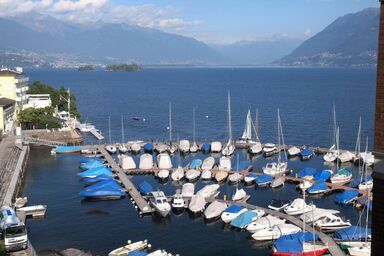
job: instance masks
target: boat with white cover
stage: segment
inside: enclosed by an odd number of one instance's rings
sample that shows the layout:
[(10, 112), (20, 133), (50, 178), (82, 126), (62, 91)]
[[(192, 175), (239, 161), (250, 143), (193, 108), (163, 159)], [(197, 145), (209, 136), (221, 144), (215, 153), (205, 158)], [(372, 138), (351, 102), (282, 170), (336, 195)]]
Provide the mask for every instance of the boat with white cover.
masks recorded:
[(205, 207), (206, 203), (204, 196), (195, 194), (197, 195), (193, 195), (191, 198), (188, 208), (192, 213), (198, 213), (203, 211)]
[(157, 156), (158, 169), (170, 169), (172, 168), (172, 164), (170, 156), (166, 153), (162, 153)]
[(213, 141), (211, 144), (211, 152), (214, 153), (220, 153), (222, 149), (222, 143), (219, 141)]
[(228, 178), (229, 183), (234, 184), (236, 184), (242, 180), (243, 180), (244, 176), (238, 172), (234, 172), (234, 173), (229, 175)]
[(288, 235), (296, 233), (301, 231), (301, 228), (297, 227), (296, 225), (283, 223), (285, 224), (279, 224), (275, 225), (272, 227), (255, 231), (252, 236), (255, 240), (261, 241), (278, 239), (279, 238), (284, 235)]
[(210, 170), (203, 170), (201, 174), (201, 179), (204, 180), (210, 180), (212, 177), (212, 171)]
[(316, 221), (323, 217), (324, 217), (330, 214), (336, 214), (340, 212), (338, 210), (319, 208), (315, 208), (312, 212), (312, 210), (301, 215), (300, 214), (300, 219), (306, 222), (307, 223), (311, 223)]
[(290, 200), (286, 200), (272, 199), (271, 203), (268, 206), (268, 208), (276, 211), (280, 211), (282, 210), (292, 202)]
[(220, 193), (219, 188), (221, 187), (217, 184), (210, 184), (205, 186), (196, 193), (196, 195), (198, 195), (202, 196), (206, 199), (210, 198), (215, 197)]
[(273, 188), (276, 188), (282, 186), (284, 186), (285, 181), (285, 177), (283, 176), (278, 177), (274, 178), (270, 185), (272, 189)]
[(152, 155), (151, 155), (147, 153), (144, 154), (140, 156), (139, 168), (144, 170), (148, 170), (153, 168), (153, 159)]
[(229, 157), (223, 156), (219, 159), (219, 170), (228, 171), (232, 170), (231, 169), (231, 159)]
[(299, 155), (300, 151), (301, 152), (300, 148), (296, 147), (297, 146), (293, 146), (289, 148), (287, 152), (289, 157), (293, 157)]
[(251, 223), (246, 227), (247, 231), (251, 232), (252, 233), (257, 232), (255, 231), (273, 227), (275, 225), (283, 224), (287, 221), (285, 219), (281, 219), (272, 215), (267, 215), (267, 216), (259, 218)]
[(176, 170), (172, 171), (171, 177), (173, 181), (181, 181), (179, 180), (183, 179), (184, 175), (184, 169), (180, 166), (178, 166), (178, 168)]
[(339, 154), (338, 158), (341, 163), (351, 162), (356, 156), (352, 152), (348, 151), (345, 151), (340, 154)]
[(225, 181), (225, 180), (228, 176), (228, 172), (223, 170), (219, 170), (215, 175), (215, 178), (218, 183), (220, 183), (224, 181)]
[(155, 208), (156, 212), (163, 217), (166, 217), (169, 213), (171, 209), (171, 207), (167, 200), (166, 196), (165, 196), (163, 191), (154, 191), (150, 193), (151, 196), (149, 202), (152, 207)]
[(217, 201), (213, 201), (206, 209), (205, 208), (204, 215), (207, 220), (212, 220), (220, 217), (220, 216), (224, 210), (228, 207), (226, 203)]
[(196, 181), (199, 177), (201, 174), (202, 173), (198, 170), (194, 169), (189, 169), (185, 174), (185, 178), (190, 181)]
[(202, 164), (201, 168), (203, 171), (206, 170), (211, 170), (213, 167), (215, 163), (215, 159), (214, 158), (210, 156), (210, 157), (205, 158)]
[(277, 154), (277, 148), (275, 144), (273, 143), (266, 143), (263, 148), (263, 152), (266, 157), (274, 155), (276, 152)]
[(169, 170), (165, 169), (161, 169), (158, 173), (157, 176), (159, 179), (164, 180), (168, 179), (169, 175)]
[(120, 155), (119, 160), (121, 168), (124, 170), (136, 169), (136, 164), (131, 156), (126, 155), (122, 154), (124, 155)]
[(239, 201), (244, 199), (247, 195), (246, 191), (244, 189), (240, 189), (236, 188), (236, 190), (233, 196), (232, 195), (232, 200), (235, 201)]
[(371, 242), (365, 242), (358, 246), (353, 246), (349, 248), (348, 249), (349, 254), (352, 256), (370, 256), (371, 254)]
[(311, 187), (313, 184), (311, 181), (307, 180), (302, 180), (298, 186), (300, 190), (305, 190)]
[(183, 183), (182, 189), (182, 193), (181, 193), (183, 197), (192, 197), (194, 194), (195, 189), (195, 185), (192, 183), (185, 183), (184, 185)]
[(306, 204), (304, 200), (301, 198), (297, 198), (288, 206), (284, 208), (284, 212), (288, 214), (289, 215), (296, 215), (306, 213), (306, 212), (314, 210), (316, 207), (316, 206), (312, 204), (310, 205)]
[(141, 146), (140, 144), (135, 142), (136, 143), (131, 144), (130, 147), (131, 152), (135, 154), (139, 153), (141, 150)]
[(189, 152), (190, 150), (190, 144), (189, 140), (180, 140), (179, 144), (179, 148), (180, 152), (184, 153), (184, 154)]

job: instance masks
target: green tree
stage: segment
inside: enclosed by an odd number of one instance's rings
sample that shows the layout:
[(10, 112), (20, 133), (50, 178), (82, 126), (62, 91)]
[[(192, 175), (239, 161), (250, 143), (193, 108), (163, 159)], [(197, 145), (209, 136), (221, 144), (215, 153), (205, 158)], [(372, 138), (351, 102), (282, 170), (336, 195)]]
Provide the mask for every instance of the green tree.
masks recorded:
[(61, 121), (56, 118), (53, 116), (54, 112), (54, 108), (52, 107), (48, 107), (44, 108), (37, 108), (39, 109), (31, 108), (25, 109), (20, 112), (18, 116), (18, 121), (22, 128), (25, 129), (43, 129), (47, 128), (49, 129), (56, 128), (60, 128), (61, 126)]

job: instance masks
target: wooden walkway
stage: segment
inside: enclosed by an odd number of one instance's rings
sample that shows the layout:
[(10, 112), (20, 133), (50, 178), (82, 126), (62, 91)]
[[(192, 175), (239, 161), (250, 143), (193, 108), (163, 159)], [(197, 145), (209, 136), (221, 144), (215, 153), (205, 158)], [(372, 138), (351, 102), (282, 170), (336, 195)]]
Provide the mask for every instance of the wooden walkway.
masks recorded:
[[(289, 215), (286, 214), (282, 212), (278, 212), (270, 209), (257, 206), (243, 202), (243, 203), (236, 202), (227, 200), (209, 199), (208, 202), (218, 201), (226, 203), (229, 205), (233, 205), (234, 204), (242, 206), (249, 209), (254, 209), (254, 210), (258, 209), (262, 210), (267, 214), (268, 214), (284, 219), (301, 228), (302, 228), (304, 223), (299, 219), (293, 216)], [(345, 254), (333, 239), (333, 238), (317, 230), (314, 230), (314, 233), (318, 234), (320, 239), (324, 244), (328, 246), (328, 250), (332, 256), (345, 256)], [(307, 231), (312, 232), (313, 228), (307, 224), (305, 224), (305, 228)]]
[(126, 189), (130, 196), (134, 201), (142, 214), (148, 214), (153, 212), (153, 209), (149, 206), (148, 202), (144, 199), (140, 193), (124, 172), (107, 151), (101, 146), (102, 147), (98, 147), (98, 151), (103, 155), (105, 159), (111, 167), (111, 169), (115, 172), (122, 183)]

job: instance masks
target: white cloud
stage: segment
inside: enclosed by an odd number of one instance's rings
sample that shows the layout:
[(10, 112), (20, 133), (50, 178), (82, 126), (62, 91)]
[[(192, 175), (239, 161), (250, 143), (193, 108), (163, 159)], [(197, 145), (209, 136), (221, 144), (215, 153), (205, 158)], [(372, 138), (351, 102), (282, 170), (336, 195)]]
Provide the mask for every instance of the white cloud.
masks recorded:
[(23, 0), (0, 0), (0, 16), (12, 16), (32, 11), (38, 11), (43, 10), (50, 7), (54, 1), (50, 0), (40, 0), (36, 1), (28, 0), (27, 1)]
[(68, 0), (60, 0), (53, 5), (51, 10), (54, 12), (59, 12), (57, 13), (64, 12), (82, 11), (85, 12), (93, 12), (99, 9), (105, 5), (109, 0), (74, 0), (76, 1)]
[(310, 28), (309, 28), (305, 30), (303, 34), (304, 34), (304, 36), (308, 37), (309, 36), (313, 33), (312, 32)]
[(191, 20), (189, 21), (178, 18), (173, 18), (171, 19), (165, 19), (159, 20), (158, 25), (161, 28), (176, 28), (193, 25), (201, 25), (203, 22), (199, 20)]

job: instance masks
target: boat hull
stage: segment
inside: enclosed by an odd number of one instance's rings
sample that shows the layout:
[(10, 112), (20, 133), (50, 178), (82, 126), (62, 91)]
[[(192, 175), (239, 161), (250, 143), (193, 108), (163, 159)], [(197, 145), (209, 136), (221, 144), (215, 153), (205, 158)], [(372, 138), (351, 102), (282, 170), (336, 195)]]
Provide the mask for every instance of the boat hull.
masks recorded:
[(272, 253), (272, 255), (277, 256), (293, 256), (291, 255), (298, 256), (315, 256), (324, 255), (328, 250), (328, 248), (323, 248), (318, 250), (307, 252), (279, 252), (274, 250)]

